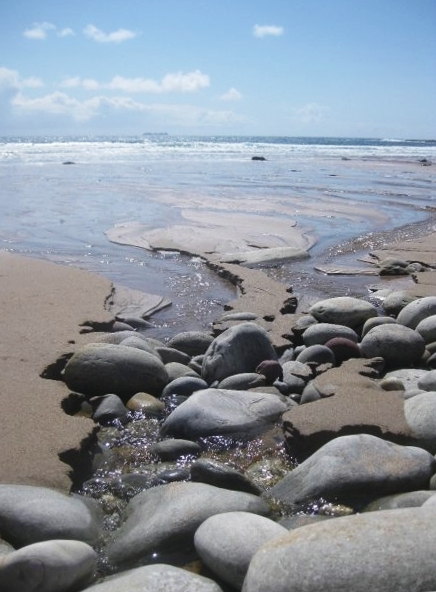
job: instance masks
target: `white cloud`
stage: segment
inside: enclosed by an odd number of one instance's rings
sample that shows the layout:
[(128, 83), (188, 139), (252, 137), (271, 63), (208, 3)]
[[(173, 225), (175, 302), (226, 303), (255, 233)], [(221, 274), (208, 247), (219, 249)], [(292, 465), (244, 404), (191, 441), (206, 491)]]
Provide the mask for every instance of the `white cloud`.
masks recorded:
[(57, 29), (52, 23), (46, 22), (40, 23), (33, 23), (32, 27), (24, 31), (23, 34), (26, 38), (40, 40), (46, 39), (48, 31)]
[(57, 32), (57, 34), (59, 37), (63, 37), (74, 36), (75, 34), (75, 33), (72, 28), (67, 27)]
[(111, 81), (107, 83), (101, 83), (93, 79), (82, 79), (79, 77), (68, 78), (61, 83), (61, 87), (66, 88), (74, 88), (81, 87), (89, 91), (95, 91), (100, 89), (104, 89), (134, 93), (154, 93), (195, 92), (210, 85), (210, 80), (208, 75), (203, 74), (198, 70), (187, 73), (179, 72), (166, 74), (160, 82), (152, 79), (139, 78), (125, 78), (118, 75), (113, 77)]
[(227, 92), (222, 95), (221, 95), (220, 99), (226, 101), (236, 101), (241, 100), (242, 96), (242, 94), (236, 89), (232, 87)]
[(261, 38), (267, 36), (281, 36), (284, 32), (284, 28), (280, 26), (270, 25), (255, 25), (253, 29), (253, 33), (255, 37)]
[(30, 77), (26, 79), (22, 79), (17, 71), (9, 69), (4, 67), (0, 67), (0, 88), (14, 89), (18, 90), (24, 88), (38, 88), (44, 86), (42, 80), (36, 77)]
[(84, 35), (93, 40), (100, 43), (120, 43), (127, 40), (135, 38), (138, 35), (134, 32), (126, 29), (119, 29), (116, 31), (109, 33), (105, 33), (93, 25), (89, 23), (83, 30)]
[(296, 109), (295, 108), (293, 112), (302, 123), (317, 123), (324, 119), (324, 117), (328, 109), (327, 107), (320, 105), (315, 102), (312, 102), (307, 104), (302, 107)]
[(12, 106), (22, 112), (35, 112), (48, 113), (52, 115), (68, 115), (77, 121), (86, 121), (97, 115), (100, 102), (98, 98), (82, 101), (69, 97), (66, 93), (57, 92), (37, 98), (30, 98), (26, 97), (20, 92), (15, 96), (11, 102)]

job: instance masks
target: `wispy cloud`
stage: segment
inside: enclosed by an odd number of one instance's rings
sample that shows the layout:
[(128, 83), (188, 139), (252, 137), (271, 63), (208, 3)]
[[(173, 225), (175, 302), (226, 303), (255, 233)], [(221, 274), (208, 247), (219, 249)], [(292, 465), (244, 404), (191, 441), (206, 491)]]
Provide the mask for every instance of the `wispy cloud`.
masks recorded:
[(68, 28), (61, 29), (61, 30), (57, 32), (57, 34), (59, 37), (63, 37), (74, 36), (75, 34), (75, 33), (72, 28), (66, 27)]
[(253, 34), (255, 37), (262, 38), (266, 36), (281, 36), (284, 32), (284, 28), (280, 26), (270, 25), (258, 25), (256, 24), (253, 29)]
[(120, 43), (127, 40), (135, 38), (138, 34), (128, 29), (122, 29), (122, 28), (110, 33), (106, 33), (92, 24), (88, 24), (83, 30), (84, 35), (90, 39), (95, 41), (99, 43)]
[(56, 29), (55, 25), (51, 23), (47, 22), (43, 22), (41, 23), (35, 23), (29, 28), (24, 31), (23, 35), (29, 39), (42, 40), (46, 39), (49, 31)]
[(17, 71), (3, 67), (0, 67), (0, 88), (15, 89), (17, 90), (25, 88), (40, 88), (44, 86), (42, 80), (36, 77), (31, 77), (24, 79), (22, 79)]
[(197, 70), (192, 72), (186, 73), (180, 72), (167, 74), (159, 81), (143, 78), (127, 78), (117, 75), (109, 83), (101, 83), (93, 79), (83, 79), (79, 77), (68, 78), (61, 83), (61, 87), (66, 88), (74, 88), (81, 87), (89, 91), (96, 91), (101, 89), (105, 89), (130, 93), (166, 93), (183, 92), (181, 93), (195, 92), (210, 85), (210, 81), (209, 76)]
[(242, 99), (242, 94), (236, 89), (232, 87), (227, 92), (220, 96), (220, 99), (224, 101), (237, 101)]

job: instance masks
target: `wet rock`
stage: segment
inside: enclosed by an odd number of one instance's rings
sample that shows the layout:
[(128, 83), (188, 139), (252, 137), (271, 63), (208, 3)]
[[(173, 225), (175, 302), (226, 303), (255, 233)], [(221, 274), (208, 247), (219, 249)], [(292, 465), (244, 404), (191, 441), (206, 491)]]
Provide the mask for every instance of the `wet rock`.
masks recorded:
[(204, 332), (192, 331), (186, 331), (178, 334), (170, 339), (168, 343), (168, 347), (174, 348), (183, 352), (192, 357), (195, 356), (204, 354), (214, 339), (210, 334)]
[(356, 592), (378, 591), (389, 592), (436, 589), (436, 576), (433, 550), (436, 543), (436, 529), (434, 525), (434, 512), (423, 508), (418, 508), (372, 512), (359, 515), (348, 516), (293, 530), (285, 537), (266, 543), (255, 555), (250, 565), (243, 587), (243, 592), (264, 592), (269, 589), (278, 592), (309, 592), (345, 590)]
[(68, 540), (51, 540), (26, 546), (19, 550), (0, 558), (0, 590), (7, 592), (69, 592), (73, 590), (81, 590), (92, 581), (97, 565), (97, 556), (93, 548), (84, 542)]
[(74, 539), (92, 544), (99, 538), (102, 515), (98, 504), (92, 500), (73, 496), (69, 496), (48, 488), (23, 485), (0, 485), (0, 530), (2, 537), (17, 548), (50, 539)]
[(262, 361), (269, 359), (273, 360), (277, 359), (277, 355), (273, 347), (267, 332), (255, 323), (247, 322), (232, 327), (214, 339), (206, 352), (203, 362), (202, 377), (210, 384), (216, 380), (220, 381), (235, 374), (253, 372)]
[(116, 420), (124, 421), (127, 418), (128, 410), (119, 397), (113, 394), (110, 394), (97, 397), (91, 397), (90, 402), (94, 410), (92, 416), (93, 420), (102, 425), (107, 425)]
[(386, 510), (415, 507), (420, 507), (428, 500), (436, 494), (434, 491), (422, 490), (415, 491), (387, 496), (375, 500), (365, 507), (362, 511), (367, 512), (371, 511)]
[(166, 385), (162, 392), (162, 397), (175, 394), (180, 395), (187, 397), (191, 396), (195, 392), (203, 389), (208, 388), (208, 384), (204, 380), (199, 377), (193, 376), (183, 376), (173, 380)]
[(338, 437), (325, 445), (292, 471), (281, 481), (269, 490), (268, 495), (292, 506), (323, 498), (329, 501), (344, 500), (364, 496), (397, 493), (428, 487), (429, 481), (436, 468), (436, 462), (432, 455), (426, 451), (416, 447), (398, 445), (367, 434)]
[(243, 512), (229, 512), (209, 517), (196, 531), (194, 539), (196, 549), (201, 559), (210, 570), (222, 580), (239, 590), (242, 586), (250, 561), (258, 549), (266, 542), (285, 535), (289, 532), (285, 528), (265, 517)]
[(187, 400), (175, 409), (164, 422), (161, 431), (163, 435), (190, 439), (218, 435), (225, 435), (237, 437), (245, 437), (263, 432), (273, 426), (288, 407), (286, 401), (281, 397), (274, 394), (245, 391), (214, 389), (206, 389), (195, 393)]
[(408, 304), (401, 310), (397, 317), (397, 322), (414, 330), (421, 321), (428, 317), (436, 314), (436, 296), (428, 296), (430, 297), (419, 298)]
[(227, 465), (207, 458), (195, 461), (191, 466), (190, 472), (192, 481), (206, 483), (217, 487), (250, 493), (257, 495), (261, 494), (259, 488), (241, 472)]
[(196, 443), (189, 440), (177, 439), (168, 439), (156, 443), (150, 446), (150, 452), (158, 456), (161, 461), (170, 461), (179, 459), (181, 457), (195, 457), (201, 454), (201, 447)]
[(91, 588), (92, 592), (181, 592), (182, 590), (188, 592), (222, 592), (220, 586), (213, 581), (209, 579), (186, 570), (166, 564), (155, 564), (126, 571), (111, 577), (106, 578), (105, 581)]
[(264, 386), (266, 382), (265, 377), (260, 375), (256, 373), (242, 373), (227, 377), (218, 384), (217, 388), (221, 389), (240, 390), (248, 390), (252, 388), (255, 388)]
[(107, 548), (109, 561), (117, 566), (144, 564), (153, 561), (153, 554), (180, 552), (192, 548), (195, 530), (209, 517), (219, 513), (235, 511), (245, 511), (268, 516), (269, 510), (267, 504), (258, 497), (247, 493), (231, 491), (205, 484), (204, 483), (173, 483), (156, 487), (138, 494), (129, 503), (123, 515), (124, 522), (120, 529), (114, 533), (114, 539)]
[(165, 408), (164, 403), (155, 397), (147, 393), (140, 392), (142, 393), (137, 393), (126, 402), (126, 407), (131, 411), (137, 412), (141, 412), (147, 414), (158, 415), (162, 414)]
[(367, 358), (382, 357), (385, 361), (387, 366), (397, 368), (412, 366), (418, 363), (423, 355), (425, 350), (425, 343), (423, 338), (415, 331), (401, 324), (384, 324), (375, 327), (368, 332), (362, 340), (360, 344), (361, 355)]
[(324, 323), (320, 323), (312, 325), (306, 329), (303, 335), (303, 342), (305, 346), (320, 345), (324, 345), (331, 339), (338, 337), (346, 338), (356, 343), (358, 342), (358, 336), (356, 332), (349, 327), (340, 324)]
[(100, 344), (89, 344), (78, 350), (65, 366), (64, 379), (68, 387), (73, 390), (88, 395), (95, 396), (110, 393), (116, 394), (126, 400), (138, 392), (145, 391), (153, 395), (159, 395), (168, 381), (168, 376), (165, 366), (156, 356), (144, 351), (122, 345)]
[(329, 323), (343, 325), (353, 328), (357, 328), (370, 318), (378, 315), (377, 309), (370, 303), (356, 298), (348, 297), (336, 297), (320, 301), (309, 308), (309, 313), (321, 323)]

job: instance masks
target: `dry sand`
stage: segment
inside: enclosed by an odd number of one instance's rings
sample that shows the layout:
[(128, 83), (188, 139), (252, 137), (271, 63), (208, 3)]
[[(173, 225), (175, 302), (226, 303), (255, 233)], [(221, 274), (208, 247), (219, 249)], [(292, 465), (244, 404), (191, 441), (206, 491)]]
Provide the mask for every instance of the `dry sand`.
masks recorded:
[[(59, 455), (71, 450), (76, 451), (93, 430), (94, 424), (90, 419), (69, 416), (61, 409), (61, 400), (70, 393), (63, 382), (41, 378), (40, 374), (60, 357), (95, 337), (95, 333), (81, 333), (81, 325), (88, 322), (110, 323), (122, 307), (130, 308), (130, 313), (135, 313), (127, 290), (120, 290), (121, 305), (117, 304), (113, 285), (105, 278), (74, 268), (23, 257), (0, 251), (0, 283), (2, 327), (0, 334), (0, 482), (44, 485), (66, 490), (71, 487), (70, 466), (60, 460)], [(133, 297), (140, 302), (142, 314), (147, 308), (152, 310), (166, 304), (160, 297), (134, 293)]]
[[(59, 459), (59, 455), (69, 450), (78, 450), (82, 441), (88, 437), (94, 426), (90, 419), (67, 416), (61, 408), (61, 401), (69, 392), (62, 382), (40, 378), (41, 372), (63, 354), (74, 351), (77, 346), (91, 340), (92, 336), (80, 333), (80, 326), (88, 321), (108, 323), (113, 319), (114, 310), (108, 311), (108, 303), (113, 296), (113, 287), (108, 280), (77, 269), (0, 252), (0, 285), (3, 325), (0, 334), (0, 401), (1, 419), (0, 442), (0, 482), (44, 485), (66, 490), (71, 486), (70, 467)], [(436, 265), (436, 233), (418, 240), (403, 242), (379, 250), (375, 253), (378, 257), (395, 256), (432, 265)], [(254, 296), (251, 305), (261, 313), (263, 305), (270, 312), (272, 299), (268, 289), (261, 288), (256, 300), (256, 288), (261, 272), (254, 270), (244, 270), (245, 292)], [(430, 270), (418, 275), (418, 283), (410, 286), (415, 295), (436, 295), (436, 272)], [(156, 297), (142, 303), (152, 309), (166, 304)], [(284, 333), (278, 313), (275, 323), (278, 334)], [(227, 272), (237, 274), (239, 266), (227, 265)], [(286, 296), (285, 290), (278, 300), (278, 305)]]

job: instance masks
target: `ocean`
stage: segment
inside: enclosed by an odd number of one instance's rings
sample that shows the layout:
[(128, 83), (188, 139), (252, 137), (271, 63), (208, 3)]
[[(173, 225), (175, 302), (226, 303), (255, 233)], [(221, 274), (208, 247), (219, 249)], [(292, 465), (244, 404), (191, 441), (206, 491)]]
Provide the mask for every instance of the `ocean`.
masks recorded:
[(287, 224), (306, 238), (312, 256), (308, 261), (291, 263), (265, 270), (278, 279), (294, 286), (294, 293), (323, 297), (342, 294), (364, 294), (370, 281), (366, 278), (329, 278), (314, 268), (332, 261), (350, 264), (359, 254), (396, 237), (404, 238), (433, 228), (435, 198), (436, 141), (385, 139), (257, 137), (176, 137), (163, 134), (144, 134), (137, 137), (66, 137), (0, 138), (0, 248), (16, 253), (80, 267), (103, 274), (117, 283), (170, 298), (174, 305), (153, 317), (161, 336), (182, 330), (207, 328), (212, 320), (220, 315), (224, 304), (235, 297), (235, 289), (210, 271), (198, 256), (183, 255), (176, 249), (149, 251), (132, 246), (109, 242), (105, 232), (119, 225), (140, 224), (143, 229), (181, 228), (186, 225), (187, 213), (201, 215), (206, 226), (220, 217), (243, 216), (268, 220), (267, 234), (274, 235), (274, 226)]

